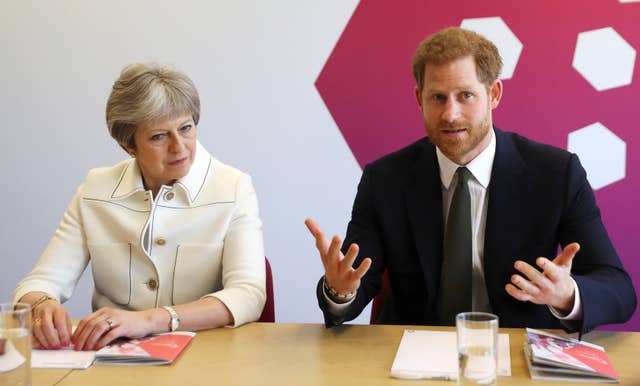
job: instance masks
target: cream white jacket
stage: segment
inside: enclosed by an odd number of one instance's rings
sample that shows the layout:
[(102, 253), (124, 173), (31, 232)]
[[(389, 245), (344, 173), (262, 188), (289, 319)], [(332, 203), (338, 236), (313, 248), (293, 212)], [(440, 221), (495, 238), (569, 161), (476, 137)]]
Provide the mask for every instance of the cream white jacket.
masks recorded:
[(262, 228), (256, 195), (249, 176), (216, 160), (198, 142), (194, 162), (188, 174), (171, 186), (162, 186), (154, 200), (150, 191), (145, 191), (139, 168), (135, 159), (126, 160), (112, 167), (91, 170), (69, 205), (56, 232), (34, 269), (19, 285), (14, 294), (15, 300), (32, 291), (42, 291), (57, 297), (62, 303), (68, 299), (86, 266), (90, 261), (95, 285), (92, 302), (93, 310), (106, 306), (132, 310), (139, 310), (194, 301), (204, 296), (214, 296), (223, 302), (233, 315), (236, 326), (259, 319), (265, 300), (265, 269)]

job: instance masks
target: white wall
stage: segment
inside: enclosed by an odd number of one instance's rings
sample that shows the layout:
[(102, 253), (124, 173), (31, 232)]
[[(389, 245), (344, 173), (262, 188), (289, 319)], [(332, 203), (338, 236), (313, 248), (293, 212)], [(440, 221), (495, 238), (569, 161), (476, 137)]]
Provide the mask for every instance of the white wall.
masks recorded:
[[(251, 174), (258, 192), (264, 226), (266, 249), (274, 270), (277, 322), (320, 322), (322, 318), (315, 299), (315, 285), (323, 269), (303, 221), (308, 215), (318, 219), (328, 233), (344, 234), (361, 171), (316, 90), (313, 83), (356, 6), (357, 0), (287, 0), (143, 1), (139, 0), (91, 2), (80, 0), (48, 1), (23, 0), (0, 2), (0, 115), (4, 127), (1, 131), (0, 171), (4, 180), (1, 195), (0, 243), (3, 247), (0, 286), (0, 299), (9, 300), (18, 281), (31, 269), (53, 233), (70, 198), (90, 167), (112, 165), (127, 156), (108, 135), (104, 119), (105, 102), (112, 84), (125, 64), (136, 61), (152, 61), (172, 65), (188, 74), (200, 90), (203, 111), (199, 127), (200, 141), (218, 158)], [(89, 268), (67, 305), (73, 318), (90, 313), (91, 278)], [(367, 323), (367, 310), (357, 321)]]

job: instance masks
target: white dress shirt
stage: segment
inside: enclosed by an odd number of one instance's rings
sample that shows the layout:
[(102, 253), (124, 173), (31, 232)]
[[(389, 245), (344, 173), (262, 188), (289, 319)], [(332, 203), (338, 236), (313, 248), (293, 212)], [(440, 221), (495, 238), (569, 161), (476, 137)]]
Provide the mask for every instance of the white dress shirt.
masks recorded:
[[(491, 129), (491, 139), (489, 144), (479, 155), (466, 165), (458, 165), (449, 159), (436, 146), (436, 152), (439, 165), (442, 189), (444, 229), (446, 229), (449, 209), (457, 181), (456, 170), (460, 167), (465, 166), (471, 173), (473, 177), (469, 179), (468, 184), (471, 202), (472, 250), (472, 311), (492, 312), (490, 305), (483, 269), (484, 241), (488, 202), (488, 191), (496, 149), (495, 133)], [(582, 310), (578, 287), (572, 278), (575, 291), (575, 300), (574, 305), (570, 313), (564, 316), (559, 312), (551, 307), (548, 308), (556, 318), (563, 320), (576, 320), (582, 318)], [(330, 313), (338, 317), (343, 316), (346, 312), (350, 302), (340, 304), (333, 302), (328, 295), (324, 293), (328, 303)]]

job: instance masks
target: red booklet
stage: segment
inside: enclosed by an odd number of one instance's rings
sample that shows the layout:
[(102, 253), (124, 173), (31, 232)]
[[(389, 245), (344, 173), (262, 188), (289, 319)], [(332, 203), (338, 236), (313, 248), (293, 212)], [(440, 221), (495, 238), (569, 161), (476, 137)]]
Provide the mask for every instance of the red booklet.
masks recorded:
[(196, 334), (193, 332), (177, 331), (168, 333), (151, 335), (143, 338), (135, 339), (119, 339), (104, 347), (96, 352), (95, 364), (118, 365), (145, 365), (168, 364), (172, 363), (185, 348)]
[(532, 379), (568, 380), (573, 381), (618, 383), (620, 379), (606, 353), (603, 347), (594, 344), (574, 339), (561, 337), (541, 331), (527, 328), (527, 342), (525, 346), (525, 354)]

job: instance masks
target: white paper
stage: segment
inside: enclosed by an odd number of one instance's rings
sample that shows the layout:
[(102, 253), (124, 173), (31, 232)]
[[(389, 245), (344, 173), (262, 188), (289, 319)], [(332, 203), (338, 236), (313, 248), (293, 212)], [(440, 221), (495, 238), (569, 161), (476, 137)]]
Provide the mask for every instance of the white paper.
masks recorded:
[[(391, 376), (396, 378), (413, 379), (442, 379), (453, 380), (457, 379), (458, 363), (456, 331), (405, 330), (394, 360), (391, 370)], [(511, 367), (509, 343), (509, 334), (501, 333), (498, 337), (498, 367), (497, 372), (498, 376), (511, 376)]]
[(85, 369), (92, 365), (95, 358), (95, 351), (76, 351), (71, 346), (56, 350), (46, 350), (32, 349), (31, 368), (54, 368), (77, 369)]
[(15, 347), (10, 340), (5, 340), (5, 350), (0, 359), (0, 373), (8, 372), (17, 368), (25, 362), (25, 358)]

